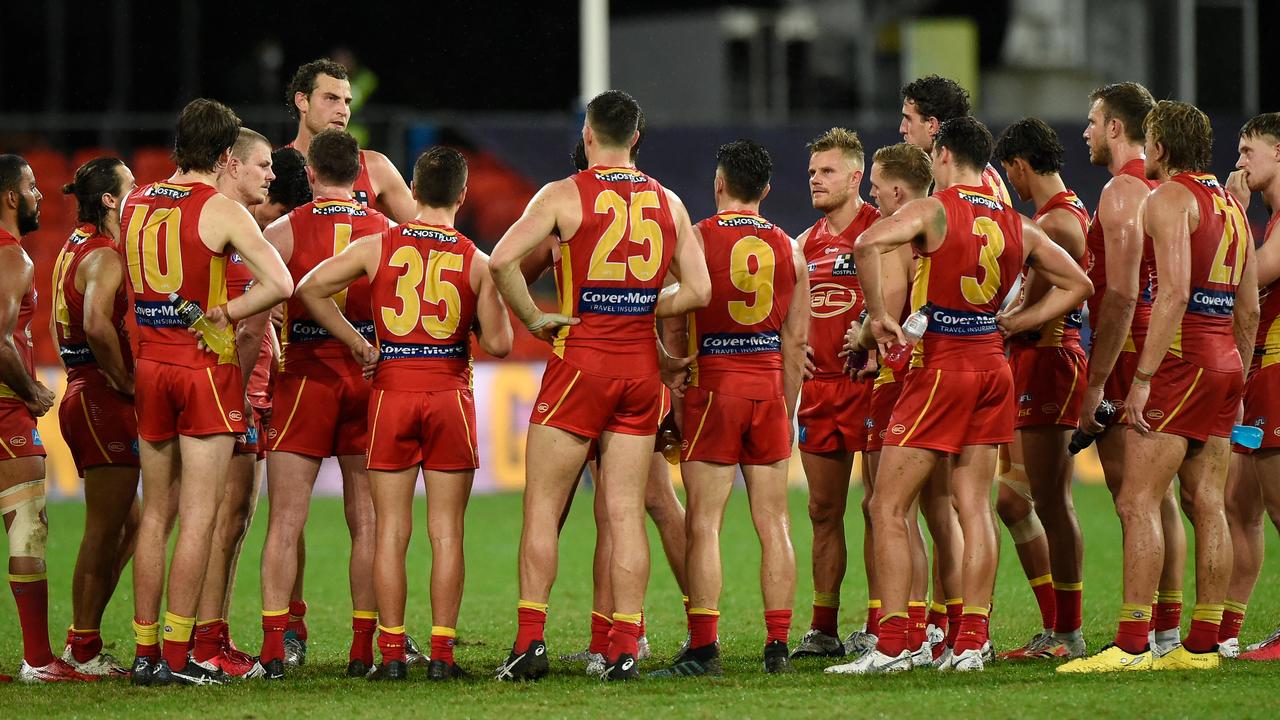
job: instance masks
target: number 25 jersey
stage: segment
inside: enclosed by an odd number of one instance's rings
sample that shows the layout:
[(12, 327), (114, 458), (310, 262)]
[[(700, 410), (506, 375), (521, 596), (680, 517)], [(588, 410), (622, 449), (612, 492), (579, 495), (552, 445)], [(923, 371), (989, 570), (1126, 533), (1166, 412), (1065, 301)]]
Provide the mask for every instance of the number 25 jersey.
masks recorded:
[(576, 233), (560, 242), (560, 257), (555, 267), (560, 314), (580, 319), (580, 324), (562, 327), (554, 339), (553, 352), (574, 368), (597, 375), (612, 377), (642, 377), (657, 373), (658, 366), (654, 317), (657, 299), (673, 255), (676, 230), (666, 191), (658, 182), (633, 168), (609, 168), (597, 166), (571, 176), (580, 196), (582, 221)]

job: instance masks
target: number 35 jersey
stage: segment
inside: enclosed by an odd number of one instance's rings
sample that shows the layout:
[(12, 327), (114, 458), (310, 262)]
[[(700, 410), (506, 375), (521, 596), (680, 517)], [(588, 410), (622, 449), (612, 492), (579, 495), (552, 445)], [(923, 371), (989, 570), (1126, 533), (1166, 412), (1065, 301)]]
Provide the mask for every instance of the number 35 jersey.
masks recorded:
[(930, 253), (920, 253), (912, 288), (912, 309), (925, 311), (928, 316), (928, 329), (914, 349), (911, 366), (959, 370), (989, 370), (1007, 364), (1003, 341), (996, 324), (996, 313), (1023, 266), (1022, 217), (985, 187), (951, 186), (932, 195), (942, 203), (946, 216), (947, 231), (941, 246)]
[(383, 232), (380, 264), (370, 285), (374, 325), (381, 357), (371, 386), (377, 390), (409, 390), (424, 392), (471, 388), (469, 333), (475, 319), (477, 297), (470, 283), (472, 263), (476, 249), (472, 241), (453, 228), (412, 221)]
[(712, 291), (710, 305), (690, 314), (690, 354), (696, 358), (691, 367), (691, 385), (753, 400), (771, 400), (782, 395), (781, 329), (796, 285), (791, 240), (782, 230), (755, 213), (737, 211), (719, 213), (697, 224), (703, 240)]
[(624, 378), (656, 374), (658, 366), (654, 317), (657, 300), (671, 261), (677, 235), (666, 191), (659, 183), (634, 168), (610, 168), (597, 166), (571, 176), (580, 196), (582, 221), (576, 233), (560, 242), (560, 257), (555, 267), (560, 314), (580, 319), (580, 324), (562, 327), (553, 341), (554, 354), (578, 370), (601, 376)]

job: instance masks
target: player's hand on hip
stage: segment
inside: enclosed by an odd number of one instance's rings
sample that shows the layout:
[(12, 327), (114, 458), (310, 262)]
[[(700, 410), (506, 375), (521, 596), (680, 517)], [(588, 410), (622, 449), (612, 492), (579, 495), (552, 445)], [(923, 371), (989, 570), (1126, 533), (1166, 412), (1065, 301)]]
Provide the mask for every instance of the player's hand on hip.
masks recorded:
[(36, 389), (34, 398), (29, 401), (25, 401), (25, 403), (31, 413), (36, 417), (40, 417), (46, 414), (53, 406), (55, 399), (55, 393), (39, 381), (35, 382)]
[(540, 339), (549, 343), (553, 341), (560, 328), (580, 324), (580, 319), (556, 313), (541, 313), (537, 319), (526, 325), (529, 332)]
[(122, 382), (117, 380), (99, 368), (99, 371), (104, 377), (108, 385), (111, 389), (124, 395), (133, 396), (135, 392), (134, 378), (131, 374)]
[(1021, 305), (1012, 308), (1008, 311), (998, 314), (996, 318), (997, 325), (1002, 335), (1006, 338), (1013, 337), (1032, 329), (1030, 325), (1026, 320), (1026, 315), (1021, 312)]
[(660, 366), (660, 373), (662, 381), (670, 390), (675, 398), (683, 398), (685, 388), (690, 378), (689, 368), (696, 356), (682, 357), (673, 357), (668, 355), (664, 352), (659, 352)]
[[(221, 304), (209, 309), (204, 315), (205, 319), (219, 329), (223, 329), (230, 326), (225, 304)], [(204, 341), (203, 333), (194, 327), (189, 327), (187, 330), (197, 338), (197, 345), (200, 350), (205, 351), (213, 352)]]
[(1097, 387), (1089, 386), (1083, 396), (1078, 423), (1080, 429), (1090, 435), (1096, 435), (1106, 429), (1096, 419), (1096, 412), (1103, 399), (1105, 390), (1103, 387)]
[(809, 345), (805, 345), (805, 361), (802, 370), (802, 380), (807, 381), (813, 379), (816, 371), (816, 366), (813, 361), (814, 353), (814, 348)]
[(351, 347), (352, 354), (356, 361), (360, 363), (362, 367), (362, 374), (365, 379), (370, 379), (373, 375), (380, 356), (379, 350), (362, 338), (359, 342), (353, 343)]
[(1135, 430), (1141, 434), (1150, 433), (1151, 429), (1145, 418), (1145, 407), (1149, 398), (1150, 390), (1150, 383), (1134, 379), (1124, 406), (1128, 424)]
[(1243, 209), (1247, 211), (1251, 198), (1251, 194), (1247, 185), (1247, 171), (1243, 170), (1235, 170), (1228, 175), (1227, 181), (1225, 187), (1228, 192), (1233, 196)]
[(878, 376), (880, 369), (878, 359), (878, 354), (874, 353), (868, 353), (866, 361), (863, 367), (856, 372), (855, 379), (862, 380)]

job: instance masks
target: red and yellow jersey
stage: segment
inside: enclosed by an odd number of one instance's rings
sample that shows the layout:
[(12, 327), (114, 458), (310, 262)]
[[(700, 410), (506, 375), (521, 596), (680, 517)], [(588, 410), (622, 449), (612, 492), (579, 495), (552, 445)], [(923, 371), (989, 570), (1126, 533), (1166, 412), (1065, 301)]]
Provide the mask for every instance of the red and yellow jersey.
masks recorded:
[[(1280, 363), (1280, 280), (1260, 290), (1261, 302), (1258, 330), (1255, 345), (1252, 371)], [(1269, 241), (1273, 233), (1280, 225), (1280, 208), (1272, 214), (1266, 226), (1263, 237), (1263, 244)]]
[(781, 330), (795, 289), (796, 272), (791, 241), (785, 232), (757, 214), (743, 211), (720, 212), (697, 225), (703, 240), (712, 293), (709, 305), (689, 315), (689, 354), (696, 357), (691, 367), (691, 385), (747, 399), (768, 400), (782, 396)]
[(881, 217), (877, 208), (864, 202), (852, 221), (841, 233), (833, 233), (825, 218), (819, 219), (812, 228), (803, 248), (807, 264), (810, 285), (811, 319), (808, 334), (808, 343), (813, 349), (814, 377), (828, 379), (844, 375), (844, 359), (838, 356), (844, 345), (844, 336), (851, 322), (858, 319), (865, 308), (853, 252), (856, 238)]
[[(1025, 341), (1032, 342), (1039, 347), (1064, 347), (1080, 349), (1080, 329), (1083, 323), (1082, 308), (1078, 307), (1071, 312), (1050, 321), (1041, 327), (1039, 331), (1022, 336)], [(1037, 222), (1049, 213), (1056, 210), (1066, 211), (1079, 223), (1082, 233), (1087, 237), (1089, 222), (1089, 215), (1083, 203), (1074, 192), (1068, 189), (1055, 195), (1038, 210), (1033, 218)], [(1081, 267), (1085, 265), (1085, 258), (1081, 258)]]
[[(1200, 368), (1217, 371), (1241, 371), (1242, 367), (1233, 331), (1233, 314), (1236, 291), (1246, 266), (1248, 245), (1252, 240), (1244, 213), (1235, 199), (1221, 186), (1213, 175), (1200, 173), (1179, 173), (1169, 180), (1187, 188), (1195, 198), (1199, 211), (1199, 225), (1190, 237), (1190, 296), (1181, 324), (1168, 352)], [(1158, 276), (1155, 291), (1159, 293)]]
[[(374, 191), (366, 160), (366, 151), (362, 149), (359, 152), (359, 173), (353, 185), (353, 197), (358, 203), (379, 212), (385, 212), (377, 203), (377, 196)], [(297, 149), (292, 141), (285, 146), (293, 149)], [(302, 153), (305, 157), (306, 153)]]
[[(19, 312), (11, 337), (29, 377), (35, 378), (35, 353), (31, 327), (36, 307), (37, 295), (33, 282), (26, 290), (20, 303)], [(26, 254), (18, 238), (0, 228), (0, 247), (16, 246)], [(4, 383), (0, 381), (0, 398), (17, 399), (18, 395)]]
[[(259, 353), (246, 384), (246, 394), (251, 405), (260, 409), (265, 409), (271, 407), (271, 385), (276, 358), (275, 327), (268, 323), (259, 348)], [(239, 253), (233, 251), (229, 256), (227, 272), (228, 299), (232, 300), (244, 294), (254, 282), (254, 277)]]
[[(97, 370), (97, 362), (88, 343), (84, 327), (84, 294), (76, 288), (76, 278), (80, 264), (91, 253), (100, 249), (117, 250), (114, 241), (91, 224), (85, 224), (76, 228), (64, 244), (54, 266), (53, 281), (55, 329), (60, 358), (68, 373), (69, 381), (106, 381)], [(125, 324), (125, 316), (128, 303), (126, 291), (122, 284), (115, 297), (111, 316), (126, 368), (132, 368), (132, 356)]]
[(996, 168), (992, 164), (987, 164), (983, 171), (981, 176), (985, 187), (999, 200), (1007, 207), (1012, 207), (1013, 201), (1005, 183)]
[[(296, 286), (315, 265), (342, 252), (354, 239), (384, 233), (391, 224), (383, 214), (352, 200), (318, 198), (293, 210), (288, 217), (293, 236), (293, 250), (287, 266)], [(287, 301), (281, 339), (280, 370), (304, 375), (311, 366), (324, 365), (335, 371), (348, 374), (361, 372), (348, 348), (312, 319), (301, 301), (294, 296)], [(334, 300), (354, 327), (372, 344), (375, 340), (372, 311), (370, 304), (370, 282), (362, 277), (334, 296)]]
[(389, 229), (382, 234), (380, 264), (371, 284), (371, 300), (380, 359), (373, 380), (373, 389), (431, 391), (471, 388), (471, 358), (469, 334), (475, 319), (477, 298), (470, 281), (473, 259), (476, 249), (472, 241), (453, 228), (412, 221)]
[[(1098, 314), (1107, 285), (1105, 255), (1106, 249), (1103, 228), (1095, 210), (1089, 226), (1086, 240), (1088, 260), (1086, 273), (1094, 285), (1094, 294), (1085, 300), (1089, 312), (1091, 329), (1096, 333)], [(1145, 241), (1139, 271), (1139, 288), (1137, 304), (1134, 311), (1132, 326), (1144, 334), (1149, 323), (1152, 297), (1151, 284), (1155, 274), (1154, 251), (1149, 241)], [(1118, 175), (1125, 175), (1139, 179), (1150, 189), (1154, 189), (1158, 183), (1145, 177), (1145, 161), (1140, 157), (1125, 163)], [(1125, 349), (1133, 351), (1132, 335)]]
[(573, 236), (560, 241), (560, 255), (555, 268), (560, 314), (580, 319), (580, 324), (562, 327), (553, 341), (553, 353), (577, 369), (606, 377), (642, 377), (658, 371), (655, 320), (655, 306), (672, 258), (677, 232), (666, 191), (658, 182), (634, 168), (610, 168), (597, 166), (571, 176), (579, 192), (583, 221)]
[(995, 369), (1006, 363), (1003, 338), (998, 331), (995, 318), (1003, 300), (1023, 268), (1022, 219), (1017, 212), (988, 192), (987, 187), (953, 186), (934, 193), (933, 197), (941, 202), (946, 213), (947, 233), (941, 245), (931, 253), (920, 253), (912, 288), (911, 306), (928, 314), (928, 329), (913, 351), (911, 367), (969, 370)]
[[(199, 349), (195, 339), (178, 316), (168, 296), (173, 293), (196, 304), (205, 312), (228, 301), (226, 274), (229, 252), (212, 252), (202, 241), (199, 234), (199, 221), (205, 203), (218, 192), (205, 183), (176, 184), (167, 182), (156, 182), (138, 188), (125, 203), (121, 224), (125, 229), (123, 249), (127, 269), (126, 280), (138, 327), (138, 357), (164, 363), (193, 367), (209, 367), (220, 363), (216, 353)], [(235, 362), (233, 354), (224, 361)]]

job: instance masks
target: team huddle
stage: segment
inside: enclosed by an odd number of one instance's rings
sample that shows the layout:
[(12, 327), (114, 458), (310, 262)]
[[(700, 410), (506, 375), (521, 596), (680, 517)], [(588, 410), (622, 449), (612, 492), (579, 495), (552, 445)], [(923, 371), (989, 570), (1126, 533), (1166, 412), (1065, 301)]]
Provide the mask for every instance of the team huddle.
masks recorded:
[[(773, 170), (769, 152), (750, 139), (723, 144), (715, 155), (715, 215), (694, 223), (680, 198), (635, 166), (645, 120), (634, 98), (613, 89), (589, 101), (571, 176), (544, 186), (488, 256), (454, 226), (467, 194), (467, 159), (440, 145), (421, 153), (408, 186), (390, 161), (347, 134), (352, 94), (345, 68), (324, 59), (299, 67), (285, 95), (299, 132), (278, 150), (218, 101), (195, 99), (178, 116), (171, 178), (139, 185), (120, 159), (89, 160), (63, 190), (76, 198), (79, 218), (54, 267), (51, 329), (69, 380), (57, 419), (85, 483), (86, 527), (73, 576), (73, 617), (61, 658), (49, 647), (44, 460), (35, 419), (52, 409), (55, 395), (35, 378), (30, 326), (36, 303), (34, 267), (18, 241), (38, 227), (41, 193), (21, 156), (0, 155), (0, 504), (9, 538), (9, 576), (23, 635), (22, 682), (88, 681), (126, 675), (136, 686), (224, 684), (231, 676), (280, 680), (307, 658), (303, 528), (321, 460), (338, 458), (350, 541), (351, 638), (347, 676), (403, 681), (414, 663), (442, 682), (467, 676), (454, 656), (464, 574), (464, 515), (478, 461), (471, 342), (498, 359), (513, 348), (512, 316), (553, 349), (529, 418), (515, 637), (497, 680), (539, 680), (552, 667), (544, 633), (562, 526), (584, 468), (593, 476), (597, 533), (589, 647), (563, 658), (608, 681), (636, 678), (649, 653), (643, 608), (651, 563), (644, 515), (653, 517), (685, 604), (688, 637), (676, 657), (647, 677), (720, 676), (721, 523), (739, 469), (761, 547), (765, 672), (780, 673), (831, 657), (826, 673), (873, 674), (911, 670), (980, 671), (997, 659), (988, 634), (999, 542), (992, 505), (1009, 532), (1044, 622), (1026, 645), (998, 655), (1008, 660), (1061, 659), (1057, 672), (1213, 669), (1224, 658), (1280, 660), (1280, 633), (1244, 649), (1238, 639), (1263, 558), (1263, 507), (1280, 520), (1280, 429), (1255, 436), (1280, 409), (1271, 381), (1280, 351), (1276, 217), (1256, 249), (1244, 212), (1254, 191), (1280, 209), (1280, 113), (1258, 115), (1240, 130), (1238, 167), (1224, 186), (1208, 170), (1212, 140), (1208, 117), (1188, 103), (1156, 100), (1138, 83), (1107, 84), (1090, 95), (1085, 136), (1092, 162), (1112, 172), (1093, 215), (1060, 178), (1064, 148), (1052, 127), (1028, 117), (994, 136), (971, 114), (966, 90), (932, 74), (903, 87), (901, 142), (866, 156), (857, 133), (835, 127), (809, 143), (809, 192), (820, 219), (794, 239), (760, 213)], [(1091, 655), (1082, 633), (1083, 543), (1071, 498), (1074, 452), (1094, 440), (1124, 531), (1124, 598), (1114, 642)], [(237, 564), (265, 474), (270, 507), (261, 559), (262, 641), (257, 655), (237, 649), (227, 622)], [(787, 506), (787, 468), (796, 442), (809, 488), (814, 596), (809, 631), (790, 647), (797, 567)], [(419, 472), (429, 499), (431, 638), (423, 649), (406, 633), (406, 559)], [(869, 594), (865, 625), (842, 639), (837, 622), (848, 559), (843, 519), (856, 458), (865, 481), (863, 557)], [(128, 560), (133, 559), (135, 657), (129, 669), (103, 650), (100, 621)], [(1181, 635), (1185, 511), (1195, 534), (1196, 597), (1188, 634)], [(535, 303), (528, 286), (550, 270), (559, 301), (550, 312)], [(674, 494), (667, 463), (680, 464), (687, 505)], [(996, 164), (1035, 216), (1018, 214)]]

